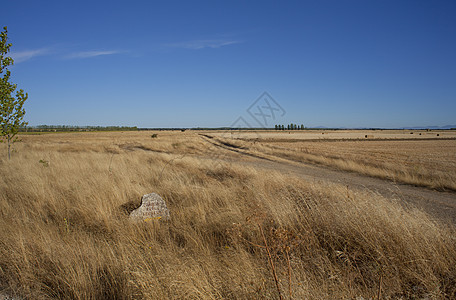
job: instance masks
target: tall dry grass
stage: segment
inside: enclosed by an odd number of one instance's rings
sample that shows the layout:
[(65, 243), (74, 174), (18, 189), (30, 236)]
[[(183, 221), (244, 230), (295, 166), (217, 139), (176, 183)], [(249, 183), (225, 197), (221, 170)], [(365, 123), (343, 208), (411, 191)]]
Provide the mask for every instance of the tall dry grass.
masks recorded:
[[(197, 153), (204, 153), (203, 146), (191, 134), (160, 136), (152, 141), (147, 134), (100, 134), (51, 135), (26, 138), (18, 144), (12, 160), (0, 159), (0, 285), (4, 292), (30, 299), (269, 299), (277, 298), (310, 299), (377, 298), (419, 298), (450, 299), (456, 297), (456, 245), (454, 229), (445, 227), (418, 210), (409, 209), (373, 193), (350, 190), (343, 186), (310, 183), (278, 173), (224, 164), (212, 166), (196, 156), (184, 156), (151, 151), (141, 148), (169, 150), (183, 147)], [(163, 196), (171, 212), (171, 221), (130, 223), (127, 213), (139, 204), (141, 195), (154, 191)]]

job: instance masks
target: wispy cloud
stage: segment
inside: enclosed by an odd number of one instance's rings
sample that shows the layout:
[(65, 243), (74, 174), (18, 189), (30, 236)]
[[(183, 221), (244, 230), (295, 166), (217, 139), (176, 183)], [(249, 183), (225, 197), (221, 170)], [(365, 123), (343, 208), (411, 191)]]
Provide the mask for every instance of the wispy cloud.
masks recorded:
[(70, 59), (83, 58), (88, 58), (100, 56), (111, 55), (117, 54), (121, 53), (121, 51), (115, 50), (111, 50), (105, 51), (107, 50), (95, 50), (93, 51), (85, 51), (73, 53), (66, 56), (66, 58)]
[(11, 52), (11, 56), (14, 60), (15, 63), (20, 63), (38, 56), (41, 56), (46, 55), (50, 53), (50, 50), (47, 48), (39, 48), (41, 49), (27, 50), (15, 52)]
[(209, 39), (205, 40), (195, 40), (183, 42), (178, 43), (168, 44), (165, 46), (179, 48), (192, 49), (197, 50), (207, 48), (219, 48), (225, 46), (241, 43), (241, 41), (234, 40), (214, 39)]

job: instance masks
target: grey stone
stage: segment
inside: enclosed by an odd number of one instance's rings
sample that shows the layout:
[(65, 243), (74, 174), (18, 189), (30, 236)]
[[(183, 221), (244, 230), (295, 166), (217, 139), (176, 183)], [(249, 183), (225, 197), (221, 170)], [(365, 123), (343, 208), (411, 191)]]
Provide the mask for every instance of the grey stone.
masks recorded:
[(170, 216), (169, 211), (164, 200), (156, 193), (151, 193), (143, 196), (141, 201), (141, 205), (130, 213), (130, 218), (137, 220), (145, 220), (160, 219), (169, 220)]

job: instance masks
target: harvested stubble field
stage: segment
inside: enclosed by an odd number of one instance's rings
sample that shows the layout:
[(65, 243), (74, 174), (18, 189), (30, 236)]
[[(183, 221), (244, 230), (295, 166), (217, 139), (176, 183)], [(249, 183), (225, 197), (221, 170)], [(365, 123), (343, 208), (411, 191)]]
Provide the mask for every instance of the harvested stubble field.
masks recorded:
[[(214, 146), (196, 132), (158, 132), (158, 138), (151, 138), (151, 132), (88, 133), (24, 135), (16, 145), (11, 162), (0, 157), (0, 287), (3, 293), (33, 299), (300, 299), (354, 299), (358, 297), (387, 299), (408, 298), (454, 299), (456, 295), (456, 237), (454, 227), (431, 218), (424, 212), (401, 204), (366, 190), (353, 190), (337, 184), (309, 182), (286, 174), (236, 163), (236, 153)], [(159, 193), (167, 202), (171, 215), (171, 221), (130, 222), (128, 212), (138, 206), (142, 195), (151, 192)], [(279, 157), (290, 147), (282, 144), (229, 140), (230, 149), (240, 149), (252, 155)], [(315, 148), (307, 150), (313, 153), (321, 150), (321, 157), (334, 150)], [(347, 155), (360, 148), (356, 146), (343, 148)], [(213, 155), (217, 150), (226, 152), (223, 156)], [(410, 160), (422, 158), (411, 153)], [(434, 162), (439, 163), (440, 156), (434, 156)], [(230, 164), (220, 160), (230, 158)], [(356, 160), (362, 154), (353, 154)]]

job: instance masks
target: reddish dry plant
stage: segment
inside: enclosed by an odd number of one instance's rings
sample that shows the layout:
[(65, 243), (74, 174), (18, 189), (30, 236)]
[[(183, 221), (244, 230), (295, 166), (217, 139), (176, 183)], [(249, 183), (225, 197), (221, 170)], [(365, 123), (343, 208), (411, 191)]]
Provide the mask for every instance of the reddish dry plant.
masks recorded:
[[(246, 218), (246, 223), (243, 225), (239, 223), (234, 223), (227, 231), (228, 235), (233, 239), (234, 244), (238, 244), (241, 241), (246, 243), (250, 246), (256, 247), (266, 251), (268, 262), (275, 285), (280, 299), (283, 299), (282, 293), (277, 273), (276, 266), (276, 262), (284, 259), (286, 263), (287, 274), (288, 290), (289, 298), (292, 299), (292, 269), (290, 257), (292, 251), (298, 247), (303, 241), (302, 236), (291, 229), (274, 226), (273, 222), (269, 221), (269, 230), (265, 231), (263, 227), (268, 219), (267, 213), (258, 205), (256, 205), (256, 212)], [(258, 242), (254, 242), (245, 237), (244, 232), (252, 229), (250, 225), (255, 225), (260, 234), (262, 245)]]

